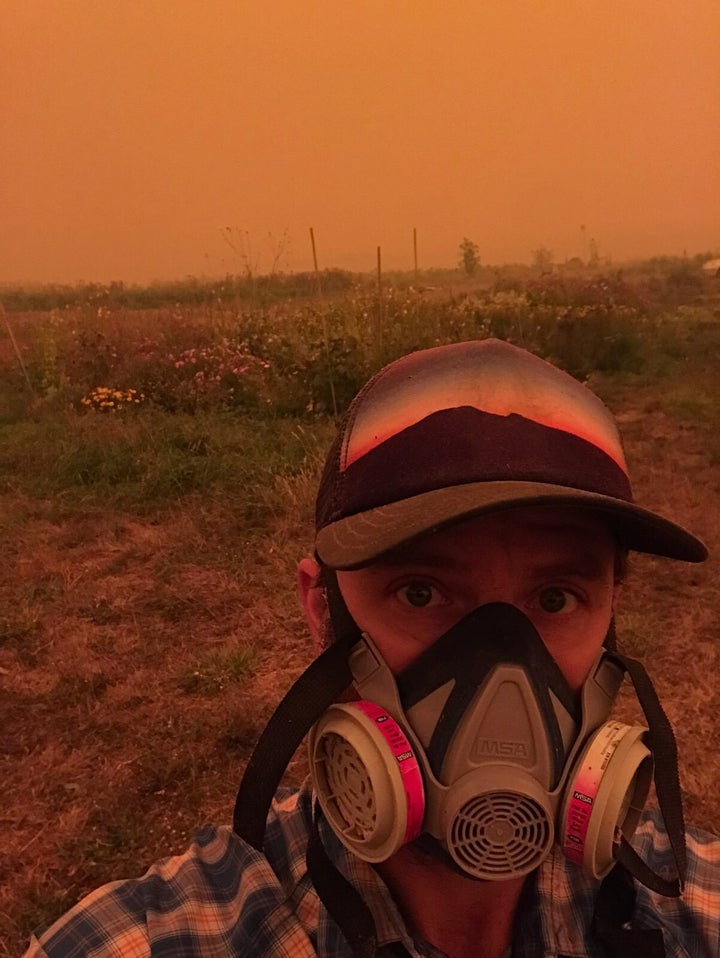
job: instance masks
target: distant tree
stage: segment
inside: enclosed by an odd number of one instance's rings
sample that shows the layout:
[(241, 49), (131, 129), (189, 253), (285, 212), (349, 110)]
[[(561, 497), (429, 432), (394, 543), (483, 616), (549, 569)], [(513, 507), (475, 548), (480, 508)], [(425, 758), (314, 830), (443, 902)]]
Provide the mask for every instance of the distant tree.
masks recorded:
[(533, 251), (533, 266), (542, 274), (549, 273), (552, 271), (554, 260), (554, 255), (552, 251), (545, 247), (539, 247)]
[(473, 241), (465, 237), (459, 246), (460, 256), (460, 265), (468, 276), (475, 275), (480, 265), (479, 248)]

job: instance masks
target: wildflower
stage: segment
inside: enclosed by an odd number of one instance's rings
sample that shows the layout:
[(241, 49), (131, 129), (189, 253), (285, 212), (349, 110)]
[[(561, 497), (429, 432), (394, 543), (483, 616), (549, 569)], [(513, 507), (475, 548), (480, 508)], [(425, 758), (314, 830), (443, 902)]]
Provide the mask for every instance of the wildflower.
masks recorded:
[(103, 386), (97, 386), (89, 394), (81, 398), (80, 402), (82, 406), (104, 412), (116, 412), (128, 405), (138, 405), (145, 401), (145, 395), (135, 389), (122, 390)]

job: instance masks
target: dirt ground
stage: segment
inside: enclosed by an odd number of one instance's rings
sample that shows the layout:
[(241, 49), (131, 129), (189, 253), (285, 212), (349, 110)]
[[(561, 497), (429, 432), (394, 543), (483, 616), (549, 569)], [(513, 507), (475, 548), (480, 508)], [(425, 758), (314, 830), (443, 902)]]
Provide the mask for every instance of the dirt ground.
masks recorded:
[[(142, 520), (108, 509), (82, 511), (5, 492), (0, 498), (3, 561), (0, 567), (0, 703), (3, 850), (0, 860), (0, 954), (19, 954), (32, 928), (50, 922), (88, 890), (105, 881), (141, 873), (154, 858), (182, 850), (199, 826), (230, 821), (236, 787), (251, 746), (283, 691), (311, 658), (311, 650), (294, 592), (294, 565), (310, 545), (313, 475), (286, 481), (289, 512), (269, 518), (251, 541), (234, 542), (231, 504), (186, 499), (173, 513)], [(717, 754), (720, 750), (720, 653), (717, 624), (720, 612), (720, 521), (717, 504), (720, 487), (720, 456), (712, 441), (716, 426), (688, 407), (682, 415), (667, 409), (658, 386), (638, 383), (599, 383), (620, 420), (638, 500), (683, 522), (706, 540), (713, 557), (701, 567), (645, 557), (633, 557), (617, 628), (623, 645), (643, 657), (678, 736), (687, 820), (713, 830), (718, 828)], [(628, 716), (640, 717), (630, 695), (622, 706)], [(288, 778), (297, 779), (304, 770), (300, 755)]]

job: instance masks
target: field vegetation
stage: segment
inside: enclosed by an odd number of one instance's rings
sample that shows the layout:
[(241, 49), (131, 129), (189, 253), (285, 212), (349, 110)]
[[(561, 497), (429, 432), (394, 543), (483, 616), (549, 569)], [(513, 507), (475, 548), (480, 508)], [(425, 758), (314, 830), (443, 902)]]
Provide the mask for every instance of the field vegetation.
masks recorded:
[[(715, 831), (720, 817), (717, 776), (720, 652), (718, 648), (720, 524), (720, 287), (691, 260), (658, 259), (620, 269), (479, 267), (472, 277), (453, 272), (387, 277), (380, 291), (371, 280), (338, 271), (299, 277), (244, 277), (139, 290), (122, 286), (2, 291), (6, 311), (0, 317), (0, 699), (3, 851), (0, 861), (0, 954), (19, 954), (32, 928), (47, 924), (98, 883), (141, 873), (154, 858), (180, 851), (202, 824), (230, 821), (235, 791), (253, 743), (282, 693), (313, 655), (294, 591), (294, 564), (311, 548), (313, 497), (322, 458), (337, 419), (358, 387), (382, 364), (409, 350), (462, 339), (495, 336), (530, 348), (592, 385), (620, 420), (638, 499), (690, 526), (708, 542), (712, 560), (700, 567), (634, 556), (617, 623), (622, 646), (645, 659), (678, 735), (687, 819)], [(630, 695), (620, 704), (626, 718), (641, 719)], [(287, 778), (297, 781), (305, 767), (299, 754)]]

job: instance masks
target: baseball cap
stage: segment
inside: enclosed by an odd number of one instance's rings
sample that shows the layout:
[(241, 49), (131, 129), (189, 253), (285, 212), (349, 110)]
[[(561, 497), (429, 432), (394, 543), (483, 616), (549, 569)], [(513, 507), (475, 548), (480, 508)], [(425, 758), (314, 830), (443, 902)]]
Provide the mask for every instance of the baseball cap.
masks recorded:
[(331, 568), (342, 570), (362, 567), (420, 536), (485, 512), (541, 504), (588, 509), (603, 516), (621, 543), (629, 549), (697, 563), (707, 558), (706, 546), (686, 529), (635, 503), (616, 422), (601, 400), (580, 382), (532, 353), (503, 341), (488, 339), (458, 343), (417, 351), (392, 362), (373, 377), (351, 402), (326, 461), (316, 502), (316, 550), (319, 560)]

